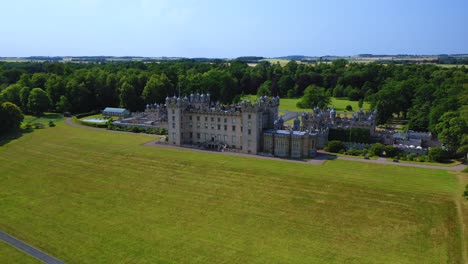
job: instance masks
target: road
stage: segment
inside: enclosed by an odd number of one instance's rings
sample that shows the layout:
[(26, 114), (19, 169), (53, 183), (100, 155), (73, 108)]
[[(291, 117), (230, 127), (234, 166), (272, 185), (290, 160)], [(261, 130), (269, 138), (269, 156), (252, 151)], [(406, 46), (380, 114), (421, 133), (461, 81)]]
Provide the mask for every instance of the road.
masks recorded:
[(45, 263), (52, 264), (61, 264), (65, 263), (61, 261), (28, 244), (2, 231), (0, 231), (0, 240), (2, 240), (12, 246), (40, 260)]

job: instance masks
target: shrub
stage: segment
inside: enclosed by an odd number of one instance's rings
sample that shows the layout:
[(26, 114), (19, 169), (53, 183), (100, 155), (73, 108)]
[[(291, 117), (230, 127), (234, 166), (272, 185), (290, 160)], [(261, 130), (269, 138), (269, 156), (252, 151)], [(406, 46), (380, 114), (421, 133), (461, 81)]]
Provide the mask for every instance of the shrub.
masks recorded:
[(466, 185), (465, 190), (463, 194), (463, 195), (467, 200), (468, 198), (468, 185)]
[(369, 149), (369, 153), (374, 156), (379, 156), (379, 157), (383, 156), (383, 154), (385, 150), (385, 146), (383, 144), (379, 143), (374, 143)]
[(429, 151), (428, 156), (431, 161), (441, 162), (442, 161), (445, 159), (446, 159), (446, 154), (445, 150), (440, 147), (431, 147)]
[(413, 153), (411, 153), (407, 155), (406, 158), (408, 161), (414, 161), (416, 157), (417, 156)]
[(352, 111), (353, 110), (351, 105), (347, 105), (345, 109), (345, 110), (350, 111)]
[(49, 124), (48, 122), (49, 127), (55, 127), (56, 126), (53, 121), (49, 121)]
[(325, 150), (333, 153), (339, 153), (342, 149), (344, 152), (345, 148), (345, 147), (342, 141), (337, 140), (333, 140), (328, 142), (325, 148)]

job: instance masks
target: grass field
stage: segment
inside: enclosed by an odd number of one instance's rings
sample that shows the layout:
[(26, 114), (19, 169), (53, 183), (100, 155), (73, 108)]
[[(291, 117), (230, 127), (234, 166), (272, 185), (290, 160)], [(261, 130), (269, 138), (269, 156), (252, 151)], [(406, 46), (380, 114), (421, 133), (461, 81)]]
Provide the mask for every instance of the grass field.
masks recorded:
[(14, 263), (29, 264), (29, 263), (33, 264), (37, 263), (38, 264), (42, 263), (42, 262), (26, 254), (21, 251), (20, 251), (6, 243), (0, 240), (0, 262), (3, 263)]
[[(464, 188), (455, 175), (441, 170), (431, 170), (335, 160), (319, 166), (176, 149), (142, 146), (150, 137), (81, 129), (69, 126), (59, 121), (57, 127), (38, 130), (24, 135), (0, 147), (0, 229), (21, 239), (68, 263), (383, 263), (462, 263), (462, 230), (456, 202)], [(0, 263), (8, 263), (8, 257), (14, 253), (0, 254)], [(3, 246), (0, 252), (6, 252)]]
[[(347, 105), (351, 105), (353, 110), (352, 112), (358, 111), (359, 109), (358, 105), (358, 101), (353, 101), (343, 98), (339, 98), (331, 97), (331, 102), (330, 107), (334, 107), (336, 111), (340, 113), (345, 113), (346, 111), (345, 109)], [(296, 106), (297, 102), (301, 99), (280, 98), (280, 105), (279, 110), (284, 112), (284, 110), (296, 112), (304, 112), (311, 111), (311, 109), (301, 109)], [(241, 98), (246, 101), (247, 99), (254, 100), (258, 99), (256, 95), (247, 95)], [(365, 101), (363, 105), (363, 110), (370, 110), (370, 104)]]
[(50, 122), (48, 121), (56, 122), (62, 120), (63, 120), (63, 115), (54, 113), (46, 113), (42, 116), (38, 117), (30, 115), (25, 115), (23, 122), (23, 124), (30, 123), (40, 123), (46, 125)]

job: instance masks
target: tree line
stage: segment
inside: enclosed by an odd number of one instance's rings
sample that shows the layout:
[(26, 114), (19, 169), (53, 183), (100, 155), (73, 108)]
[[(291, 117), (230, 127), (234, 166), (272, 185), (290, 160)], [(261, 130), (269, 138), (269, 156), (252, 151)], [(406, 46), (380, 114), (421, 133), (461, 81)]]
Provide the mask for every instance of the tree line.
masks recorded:
[[(132, 111), (143, 111), (146, 104), (163, 103), (166, 96), (185, 95), (210, 92), (212, 100), (229, 103), (239, 100), (243, 94), (274, 95), (291, 98), (306, 96), (324, 98), (314, 102), (323, 107), (326, 103), (327, 96), (346, 97), (352, 100), (369, 101), (372, 108), (378, 109), (378, 121), (381, 125), (396, 117), (408, 120), (408, 129), (441, 133), (441, 118), (446, 112), (451, 112), (448, 118), (457, 118), (465, 120), (468, 115), (468, 69), (464, 67), (441, 67), (429, 64), (395, 65), (385, 65), (374, 63), (350, 63), (342, 58), (329, 63), (305, 64), (292, 61), (283, 66), (279, 64), (262, 61), (255, 65), (250, 65), (241, 60), (205, 62), (198, 62), (194, 60), (183, 60), (153, 63), (131, 62), (95, 63), (68, 63), (52, 62), (34, 63), (28, 62), (16, 63), (4, 62), (0, 63), (0, 102), (10, 102), (16, 104), (25, 113), (39, 114), (44, 111), (69, 111), (74, 113), (87, 112), (101, 109), (107, 106), (117, 106), (124, 107)], [(311, 107), (304, 102), (304, 107)]]

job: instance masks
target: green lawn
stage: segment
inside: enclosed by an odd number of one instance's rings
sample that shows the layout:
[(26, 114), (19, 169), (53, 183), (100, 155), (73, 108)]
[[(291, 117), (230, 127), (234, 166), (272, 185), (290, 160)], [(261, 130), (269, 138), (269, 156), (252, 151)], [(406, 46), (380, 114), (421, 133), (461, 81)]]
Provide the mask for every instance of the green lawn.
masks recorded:
[[(331, 97), (331, 102), (330, 107), (334, 107), (337, 112), (341, 113), (345, 113), (346, 111), (345, 109), (347, 105), (351, 105), (353, 110), (352, 112), (358, 111), (359, 109), (358, 105), (358, 101), (354, 101), (348, 100), (344, 98), (339, 98)], [(299, 100), (298, 98), (294, 99), (284, 98), (280, 98), (280, 105), (279, 110), (282, 111), (286, 110), (296, 112), (310, 112), (312, 109), (302, 109), (297, 107), (296, 105)], [(246, 95), (241, 99), (245, 100), (249, 99), (252, 100), (256, 100), (258, 96), (254, 95)], [(370, 110), (370, 104), (365, 101), (363, 105), (363, 110)]]
[(3, 263), (14, 263), (29, 264), (29, 263), (33, 264), (38, 263), (36, 264), (42, 263), (42, 262), (35, 258), (11, 246), (5, 242), (0, 240), (0, 262)]
[[(151, 138), (147, 136), (115, 133), (70, 127), (59, 121), (57, 127), (35, 130), (0, 147), (0, 228), (68, 263), (383, 263), (461, 263), (461, 231), (455, 200), (462, 192), (463, 188), (454, 174), (443, 171), (334, 160), (319, 166), (184, 150), (141, 146)], [(0, 254), (0, 263), (8, 262), (8, 255)]]
[(51, 121), (55, 123), (56, 122), (62, 120), (63, 120), (63, 115), (55, 113), (45, 113), (45, 114), (39, 117), (30, 115), (25, 115), (23, 122), (23, 124), (30, 123), (34, 124), (35, 123), (40, 123), (46, 125)]

